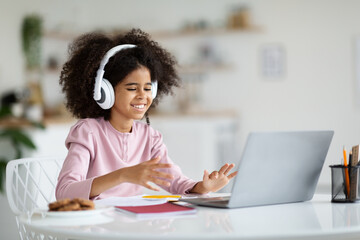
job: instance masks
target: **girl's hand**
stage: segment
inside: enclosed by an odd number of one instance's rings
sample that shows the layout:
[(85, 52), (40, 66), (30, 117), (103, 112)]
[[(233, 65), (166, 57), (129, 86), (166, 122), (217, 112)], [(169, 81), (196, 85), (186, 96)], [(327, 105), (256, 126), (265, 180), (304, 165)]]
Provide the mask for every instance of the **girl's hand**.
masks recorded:
[(228, 184), (228, 183), (232, 178), (236, 176), (237, 172), (237, 171), (232, 173), (228, 175), (229, 171), (236, 165), (232, 164), (224, 164), (219, 171), (213, 171), (210, 175), (206, 169), (204, 172), (203, 180), (202, 182), (198, 182), (190, 192), (204, 194), (210, 192), (215, 192), (221, 189)]
[(172, 175), (161, 171), (157, 171), (157, 169), (166, 168), (170, 168), (172, 164), (157, 163), (160, 161), (160, 157), (155, 158), (142, 163), (135, 165), (131, 167), (123, 168), (121, 174), (120, 174), (124, 182), (128, 182), (140, 185), (152, 190), (159, 191), (160, 189), (150, 185), (149, 182), (152, 182), (158, 185), (170, 186), (170, 181), (166, 181), (174, 179)]

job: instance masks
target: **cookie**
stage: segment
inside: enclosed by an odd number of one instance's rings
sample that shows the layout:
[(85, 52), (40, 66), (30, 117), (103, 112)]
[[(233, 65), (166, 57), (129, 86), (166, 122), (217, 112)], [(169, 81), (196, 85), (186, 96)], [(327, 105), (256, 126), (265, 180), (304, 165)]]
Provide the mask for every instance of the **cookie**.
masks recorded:
[(76, 202), (70, 202), (70, 203), (61, 207), (56, 210), (58, 211), (74, 211), (81, 210), (80, 204)]
[(87, 210), (91, 210), (95, 208), (93, 201), (87, 199), (79, 198), (75, 198), (71, 200), (68, 198), (64, 199), (63, 199), (53, 202), (48, 205), (49, 207), (49, 211), (70, 211)]
[(64, 198), (66, 199), (62, 199), (51, 203), (50, 202), (48, 206), (50, 211), (57, 211), (57, 209), (66, 205), (70, 203), (72, 201), (68, 198)]
[(95, 205), (94, 205), (93, 201), (87, 199), (79, 198), (74, 198), (76, 199), (71, 200), (80, 204), (81, 208), (86, 209), (94, 209)]

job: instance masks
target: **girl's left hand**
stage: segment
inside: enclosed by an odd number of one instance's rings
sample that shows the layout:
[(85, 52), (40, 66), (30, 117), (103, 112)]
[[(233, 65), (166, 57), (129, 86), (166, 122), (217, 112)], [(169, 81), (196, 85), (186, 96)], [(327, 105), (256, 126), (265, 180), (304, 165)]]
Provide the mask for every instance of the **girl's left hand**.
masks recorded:
[(231, 179), (236, 176), (237, 172), (237, 171), (232, 173), (228, 175), (229, 171), (236, 165), (232, 164), (226, 164), (221, 167), (219, 171), (213, 171), (210, 175), (207, 170), (204, 171), (203, 182), (203, 187), (209, 192), (215, 192), (226, 186)]

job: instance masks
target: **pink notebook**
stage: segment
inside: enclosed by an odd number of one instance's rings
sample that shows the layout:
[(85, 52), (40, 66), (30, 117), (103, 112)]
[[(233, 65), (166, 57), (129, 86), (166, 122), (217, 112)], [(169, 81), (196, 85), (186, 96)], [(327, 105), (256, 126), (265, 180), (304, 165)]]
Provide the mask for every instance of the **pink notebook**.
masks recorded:
[(181, 215), (192, 214), (196, 213), (196, 209), (188, 206), (184, 206), (170, 203), (166, 201), (166, 203), (154, 205), (144, 206), (115, 206), (116, 209), (125, 212), (134, 214), (138, 217), (151, 217), (170, 216)]

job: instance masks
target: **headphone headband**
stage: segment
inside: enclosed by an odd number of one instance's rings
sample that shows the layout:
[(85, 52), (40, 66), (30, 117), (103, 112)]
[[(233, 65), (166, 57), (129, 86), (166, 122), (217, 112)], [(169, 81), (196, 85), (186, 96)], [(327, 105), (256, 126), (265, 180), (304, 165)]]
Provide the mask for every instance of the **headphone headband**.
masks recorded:
[(137, 47), (135, 46), (137, 45), (129, 44), (122, 44), (124, 45), (119, 45), (114, 47), (107, 51), (102, 60), (100, 64), (100, 66), (97, 72), (95, 80), (95, 84), (93, 96), (94, 100), (99, 101), (101, 98), (101, 81), (105, 72), (104, 70), (105, 66), (108, 62), (110, 58), (116, 54), (118, 52), (124, 49)]
[(115, 55), (116, 53), (120, 51), (128, 48), (132, 48), (136, 47), (136, 45), (130, 44), (122, 44), (124, 45), (119, 45), (114, 47), (107, 51), (102, 60), (99, 67), (103, 69), (111, 57)]

